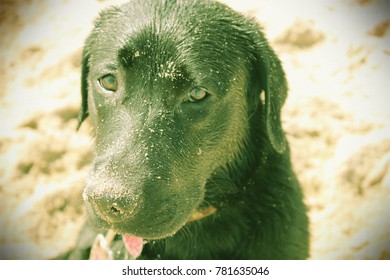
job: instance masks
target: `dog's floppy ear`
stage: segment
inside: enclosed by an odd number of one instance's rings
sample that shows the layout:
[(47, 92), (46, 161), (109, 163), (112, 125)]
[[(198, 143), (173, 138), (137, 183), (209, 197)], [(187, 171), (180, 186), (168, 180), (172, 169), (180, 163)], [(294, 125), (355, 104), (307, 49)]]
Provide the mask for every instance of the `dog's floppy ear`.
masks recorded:
[[(287, 90), (288, 90), (286, 78), (280, 61), (274, 52), (268, 44), (266, 39), (259, 28), (254, 34), (255, 38), (255, 51), (254, 58), (257, 75), (260, 75), (261, 88), (265, 94), (265, 98), (264, 102), (265, 108), (265, 124), (268, 137), (273, 147), (277, 152), (282, 153), (286, 148), (286, 139), (282, 129), (281, 116), (281, 109), (287, 96)], [(260, 93), (257, 91), (257, 98), (260, 98)]]
[(78, 125), (77, 129), (79, 129), (83, 121), (87, 118), (89, 114), (88, 109), (88, 83), (89, 63), (89, 53), (88, 51), (84, 49), (82, 59), (81, 83), (81, 99), (82, 97), (81, 107), (78, 119)]

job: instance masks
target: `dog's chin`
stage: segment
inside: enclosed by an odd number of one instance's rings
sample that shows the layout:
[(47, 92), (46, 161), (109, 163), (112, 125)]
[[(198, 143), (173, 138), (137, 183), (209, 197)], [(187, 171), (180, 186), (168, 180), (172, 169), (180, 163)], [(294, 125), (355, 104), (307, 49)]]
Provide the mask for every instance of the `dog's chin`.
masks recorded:
[(133, 227), (129, 228), (125, 226), (121, 226), (121, 224), (112, 226), (111, 229), (119, 234), (136, 236), (145, 239), (151, 240), (162, 239), (174, 235), (178, 231), (186, 224), (193, 221), (202, 219), (212, 215), (218, 210), (210, 205), (209, 207), (199, 208), (191, 212), (192, 213), (179, 223), (177, 219), (174, 223), (170, 223), (168, 227), (165, 225), (160, 227), (155, 225), (152, 231), (143, 232), (139, 230), (133, 230)]
[(190, 211), (186, 214), (182, 212), (167, 216), (161, 215), (154, 219), (148, 219), (142, 218), (142, 215), (132, 217), (116, 222), (108, 221), (95, 213), (92, 209), (87, 209), (90, 218), (95, 227), (105, 229), (110, 229), (118, 234), (136, 236), (144, 239), (153, 240), (160, 239), (174, 235), (179, 230), (190, 220), (194, 211)]
[(115, 232), (122, 235), (127, 235), (136, 236), (141, 238), (145, 240), (156, 240), (165, 238), (173, 235), (178, 231), (184, 226), (185, 222), (181, 224), (178, 224), (169, 228), (165, 228), (165, 227), (160, 228), (154, 227), (152, 231), (145, 231), (137, 229), (132, 228), (134, 227), (129, 227), (118, 225), (111, 225), (111, 229)]
[(216, 209), (213, 207), (203, 208), (194, 210), (188, 215), (183, 215), (172, 217), (168, 217), (165, 221), (162, 217), (160, 223), (156, 223), (150, 224), (145, 221), (144, 220), (140, 226), (132, 219), (125, 220), (121, 222), (117, 223), (110, 223), (102, 219), (96, 215), (91, 213), (92, 220), (94, 221), (95, 225), (99, 226), (99, 227), (112, 230), (118, 234), (135, 236), (139, 237), (143, 239), (152, 240), (156, 240), (165, 238), (173, 235), (179, 231), (186, 223), (191, 222), (202, 219), (215, 213)]

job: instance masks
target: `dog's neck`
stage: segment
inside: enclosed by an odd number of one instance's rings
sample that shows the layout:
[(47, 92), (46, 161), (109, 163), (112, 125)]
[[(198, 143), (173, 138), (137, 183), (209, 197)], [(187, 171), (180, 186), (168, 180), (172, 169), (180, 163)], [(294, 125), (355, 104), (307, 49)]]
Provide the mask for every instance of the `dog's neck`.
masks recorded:
[(240, 188), (245, 188), (246, 185), (252, 183), (257, 180), (255, 174), (268, 166), (268, 162), (275, 156), (277, 156), (277, 152), (273, 149), (266, 132), (263, 108), (260, 104), (254, 114), (253, 114), (248, 117), (248, 127), (247, 134), (248, 132), (247, 142), (242, 144), (242, 151), (234, 161), (235, 163), (239, 162), (241, 164), (229, 164), (228, 167), (231, 178), (235, 178), (233, 183)]
[(261, 185), (262, 178), (261, 174), (265, 173), (264, 169), (268, 166), (267, 162), (276, 156), (281, 156), (269, 146), (271, 145), (267, 137), (264, 127), (263, 114), (260, 107), (249, 119), (248, 131), (249, 137), (245, 137), (251, 142), (242, 143), (242, 152), (238, 153), (236, 158), (231, 162), (234, 162), (216, 170), (211, 178), (207, 183), (206, 188), (205, 204), (211, 205), (219, 210), (236, 202), (238, 198), (243, 196), (250, 189), (250, 185)]

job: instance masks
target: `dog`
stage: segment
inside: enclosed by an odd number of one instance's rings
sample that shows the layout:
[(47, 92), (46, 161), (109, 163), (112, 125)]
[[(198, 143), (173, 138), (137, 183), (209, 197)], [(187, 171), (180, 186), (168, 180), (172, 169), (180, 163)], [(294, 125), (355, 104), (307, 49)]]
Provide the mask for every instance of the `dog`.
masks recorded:
[(307, 211), (300, 186), (291, 166), (289, 147), (281, 124), (281, 109), (287, 96), (288, 87), (281, 63), (269, 45), (257, 22), (216, 1), (192, 0), (133, 0), (123, 5), (109, 8), (100, 14), (83, 50), (81, 90), (82, 100), (79, 125), (90, 115), (94, 130), (96, 155), (84, 190), (83, 197), (91, 223), (97, 230), (88, 225), (82, 232), (81, 241), (67, 257), (86, 258), (90, 252), (93, 238), (100, 229), (109, 229), (125, 238), (123, 248), (132, 247), (126, 241), (143, 243), (136, 256), (140, 259), (305, 259), (309, 257), (309, 237)]

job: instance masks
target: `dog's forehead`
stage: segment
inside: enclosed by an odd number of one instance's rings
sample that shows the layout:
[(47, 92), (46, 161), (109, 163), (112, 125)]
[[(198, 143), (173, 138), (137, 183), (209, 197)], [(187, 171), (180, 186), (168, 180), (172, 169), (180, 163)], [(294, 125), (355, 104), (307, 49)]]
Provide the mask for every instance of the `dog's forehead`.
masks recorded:
[(99, 69), (103, 69), (107, 63), (117, 68), (121, 67), (127, 69), (142, 64), (143, 78), (169, 80), (173, 81), (191, 76), (195, 83), (203, 81), (212, 75), (215, 77), (220, 75), (219, 85), (223, 86), (224, 78), (231, 77), (241, 69), (243, 64), (250, 61), (251, 57), (249, 36), (245, 32), (243, 17), (224, 5), (213, 1), (133, 1), (128, 4), (110, 9), (102, 14), (90, 38), (90, 51), (92, 64)]
[(177, 39), (173, 34), (162, 31), (158, 32), (149, 27), (145, 27), (141, 30), (133, 33), (129, 38), (126, 43), (118, 52), (117, 59), (122, 69), (129, 69), (134, 72), (144, 81), (150, 83), (162, 82), (167, 83), (171, 82), (175, 83), (189, 81), (191, 77), (188, 67), (190, 63), (190, 57), (179, 47), (179, 43)]

